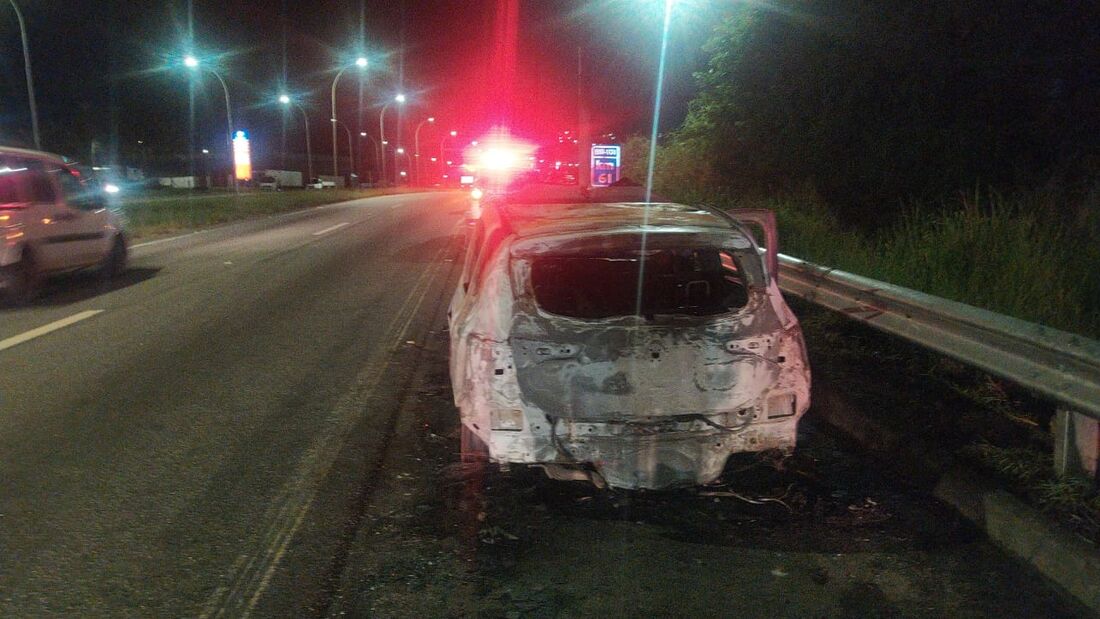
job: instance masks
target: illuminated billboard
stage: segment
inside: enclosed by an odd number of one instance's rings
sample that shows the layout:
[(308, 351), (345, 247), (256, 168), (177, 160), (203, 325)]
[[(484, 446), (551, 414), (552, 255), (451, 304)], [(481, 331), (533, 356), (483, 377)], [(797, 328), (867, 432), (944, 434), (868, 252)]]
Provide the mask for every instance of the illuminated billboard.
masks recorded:
[(247, 181), (252, 179), (252, 169), (250, 155), (250, 146), (249, 139), (245, 131), (237, 131), (234, 135), (232, 142), (235, 172), (235, 178), (240, 181)]

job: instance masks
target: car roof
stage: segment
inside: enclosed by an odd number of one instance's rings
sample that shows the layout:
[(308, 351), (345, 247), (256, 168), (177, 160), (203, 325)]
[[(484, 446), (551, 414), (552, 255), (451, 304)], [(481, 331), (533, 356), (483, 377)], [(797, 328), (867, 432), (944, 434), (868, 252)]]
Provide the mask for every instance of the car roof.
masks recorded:
[(701, 229), (735, 230), (727, 220), (705, 209), (671, 202), (600, 202), (595, 203), (543, 204), (501, 204), (498, 208), (503, 223), (520, 238), (584, 231), (645, 229), (654, 231), (690, 228)]
[(64, 164), (67, 162), (61, 156), (48, 152), (0, 145), (0, 155), (14, 155), (24, 157), (39, 159), (45, 159)]

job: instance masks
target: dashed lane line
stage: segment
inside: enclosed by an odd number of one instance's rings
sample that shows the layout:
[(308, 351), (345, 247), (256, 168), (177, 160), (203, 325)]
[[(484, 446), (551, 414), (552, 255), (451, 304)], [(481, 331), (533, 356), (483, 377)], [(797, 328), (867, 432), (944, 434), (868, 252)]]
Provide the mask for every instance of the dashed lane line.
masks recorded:
[(0, 351), (15, 347), (26, 342), (64, 328), (99, 314), (105, 310), (87, 310), (73, 315), (25, 332), (0, 341)]

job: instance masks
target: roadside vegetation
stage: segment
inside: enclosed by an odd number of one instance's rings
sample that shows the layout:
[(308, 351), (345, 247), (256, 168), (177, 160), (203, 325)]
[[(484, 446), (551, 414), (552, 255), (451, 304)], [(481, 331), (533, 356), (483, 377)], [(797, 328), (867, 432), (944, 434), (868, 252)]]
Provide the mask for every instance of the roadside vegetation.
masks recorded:
[(857, 222), (841, 220), (813, 191), (768, 197), (752, 197), (716, 187), (708, 190), (671, 184), (658, 177), (656, 191), (676, 200), (707, 203), (725, 208), (766, 208), (776, 212), (780, 230), (780, 252), (803, 259), (1092, 338), (1100, 337), (1100, 209), (1090, 211), (1081, 222), (1064, 222), (1052, 210), (1054, 199), (1039, 192), (1011, 196), (977, 190), (932, 203), (911, 200), (898, 204), (896, 220), (887, 225), (867, 230)]
[[(886, 0), (857, 3), (827, 0), (797, 11), (781, 11), (767, 5), (748, 4), (734, 10), (703, 48), (710, 62), (697, 74), (698, 90), (684, 123), (659, 139), (654, 189), (672, 199), (705, 201), (726, 207), (765, 206), (778, 212), (782, 251), (794, 256), (1100, 339), (1100, 120), (1100, 82), (1088, 79), (1085, 68), (1100, 60), (1086, 24), (1100, 18), (1100, 5), (1075, 5), (1045, 12), (1022, 0), (962, 4), (948, 0), (933, 0), (901, 10)], [(625, 175), (643, 182), (648, 140), (636, 137), (624, 145)]]
[(239, 193), (225, 192), (209, 192), (165, 189), (145, 191), (122, 198), (115, 207), (126, 216), (130, 233), (135, 238), (165, 235), (245, 219), (281, 213), (326, 204), (390, 194), (408, 192), (414, 189), (388, 188), (357, 190), (352, 189), (271, 191), (243, 190)]
[[(707, 203), (724, 208), (763, 207), (777, 212), (782, 253), (1093, 338), (1100, 338), (1100, 127), (1100, 83), (1087, 77), (1100, 56), (1086, 25), (1100, 19), (1100, 5), (1077, 4), (1047, 11), (1022, 0), (966, 3), (932, 0), (899, 10), (893, 2), (826, 0), (791, 11), (763, 4), (744, 4), (718, 27), (703, 49), (710, 62), (697, 74), (698, 92), (683, 123), (659, 136), (654, 165), (654, 190), (676, 201)], [(815, 382), (843, 392), (898, 433), (975, 464), (1003, 480), (1008, 488), (1100, 544), (1100, 499), (1093, 481), (1055, 475), (1052, 468), (1051, 405), (987, 375), (815, 307), (802, 303), (798, 310), (810, 343)], [(634, 136), (624, 144), (624, 175), (645, 182), (649, 139)]]

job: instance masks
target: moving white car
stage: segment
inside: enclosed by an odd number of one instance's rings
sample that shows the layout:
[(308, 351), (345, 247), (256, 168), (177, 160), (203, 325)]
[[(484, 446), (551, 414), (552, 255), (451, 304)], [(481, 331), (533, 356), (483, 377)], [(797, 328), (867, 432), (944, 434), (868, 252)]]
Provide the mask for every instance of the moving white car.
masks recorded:
[[(810, 373), (800, 325), (778, 290), (775, 219), (769, 211), (736, 211), (730, 214), (682, 204), (605, 201), (592, 193), (576, 203), (488, 200), (469, 211), (464, 269), (450, 306), (450, 370), (455, 402), (462, 416), (464, 457), (487, 458), (494, 463), (540, 465), (554, 479), (584, 479), (618, 488), (655, 489), (706, 484), (719, 477), (731, 453), (794, 449), (799, 421), (809, 406)], [(762, 231), (760, 245), (749, 228)]]
[(127, 238), (121, 218), (109, 209), (102, 187), (84, 178), (80, 172), (57, 156), (47, 153), (0, 146), (0, 282), (0, 292), (10, 300), (22, 302), (32, 298), (44, 276), (96, 266), (105, 277), (114, 277), (126, 269), (128, 254)]

